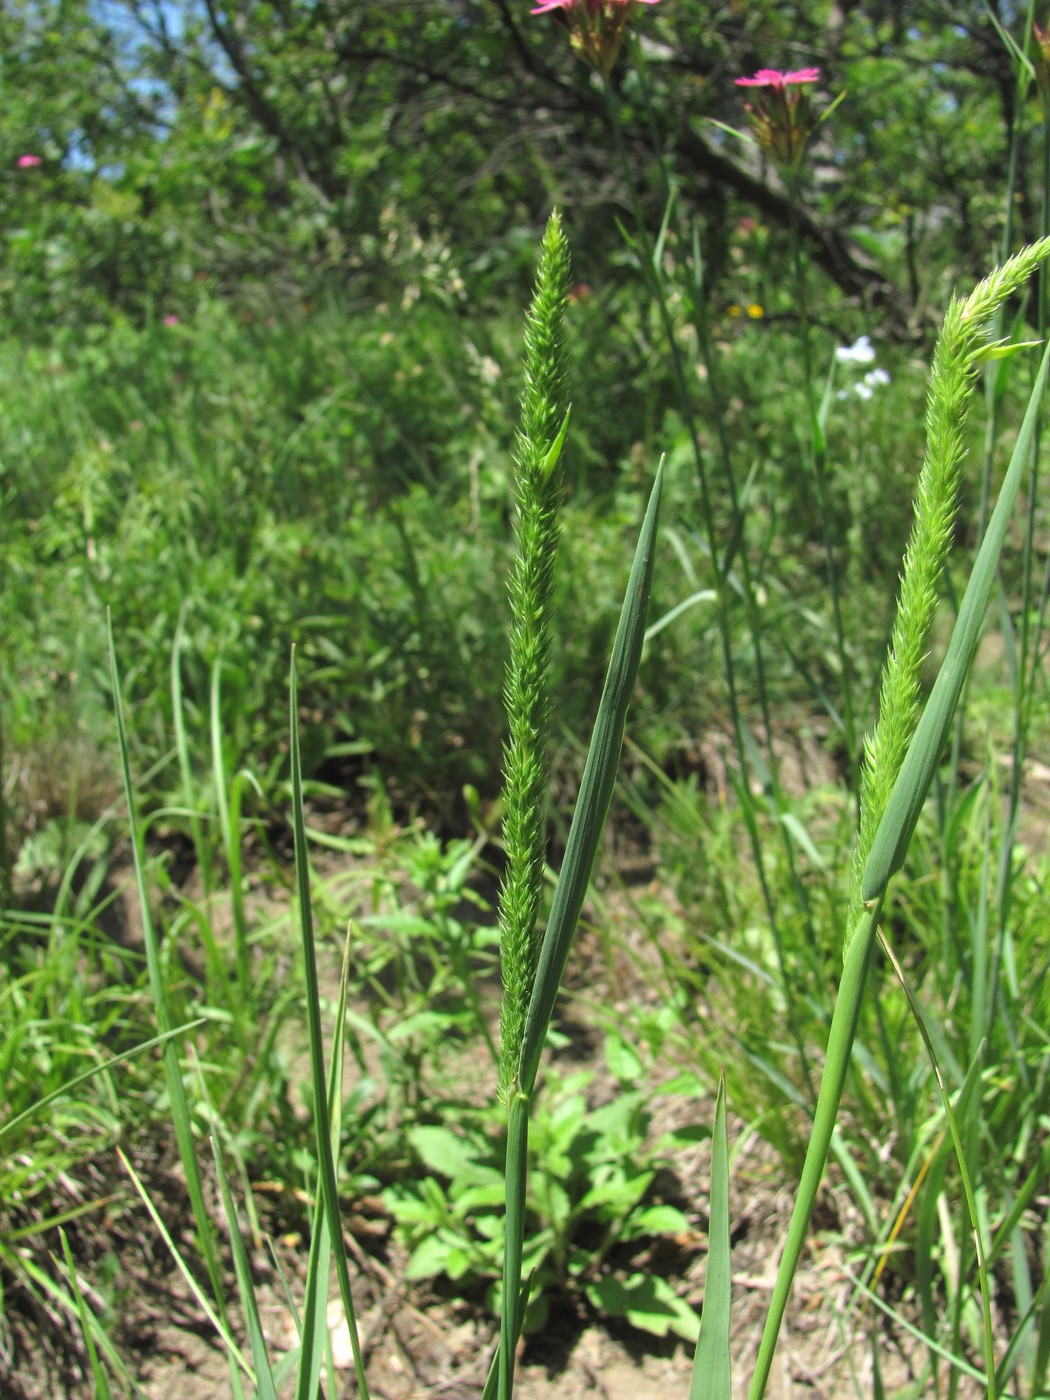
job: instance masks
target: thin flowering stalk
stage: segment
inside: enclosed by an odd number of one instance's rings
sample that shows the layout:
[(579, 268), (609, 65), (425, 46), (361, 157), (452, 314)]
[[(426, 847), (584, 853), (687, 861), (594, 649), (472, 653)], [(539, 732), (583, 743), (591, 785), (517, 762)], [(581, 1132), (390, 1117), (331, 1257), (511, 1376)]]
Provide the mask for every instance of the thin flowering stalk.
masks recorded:
[[(776, 950), (783, 986), (788, 987), (787, 967), (777, 911), (764, 872), (759, 829), (750, 794), (751, 759), (739, 699), (733, 650), (729, 582), (734, 560), (738, 557), (756, 670), (756, 688), (766, 742), (769, 791), (775, 803), (780, 806), (779, 767), (773, 744), (774, 728), (768, 700), (762, 639), (762, 618), (747, 552), (743, 547), (743, 520), (724, 423), (721, 419), (712, 347), (702, 315), (697, 308), (694, 322), (712, 388), (727, 496), (733, 518), (729, 538), (723, 548), (704, 454), (659, 263), (649, 233), (641, 200), (627, 154), (615, 90), (607, 73), (602, 76), (612, 132), (633, 207), (642, 268), (655, 297), (677, 387), (680, 407), (694, 459), (708, 553), (715, 572), (719, 630), (735, 744), (742, 777), (741, 790), (757, 869)], [(816, 1091), (803, 1036), (796, 1017), (797, 1001), (788, 997), (789, 1014), (803, 1077), (812, 1102)], [(778, 823), (802, 916), (809, 919), (808, 894), (797, 870), (791, 835), (785, 823)], [(701, 288), (698, 280), (693, 299), (698, 308)], [(638, 61), (635, 46), (637, 68), (644, 81), (645, 71)], [(699, 266), (699, 244), (695, 241), (694, 253)], [(654, 139), (659, 134), (651, 120)]]
[[(1042, 239), (993, 272), (966, 298), (952, 301), (934, 354), (926, 420), (927, 450), (916, 488), (914, 526), (907, 546), (893, 638), (883, 680), (879, 724), (868, 746), (862, 785), (862, 814), (843, 952), (843, 968), (831, 1023), (820, 1092), (797, 1193), (763, 1331), (748, 1397), (761, 1400), (769, 1377), (778, 1337), (830, 1148), (889, 879), (900, 869), (919, 814), (930, 789), (951, 720), (980, 639), (982, 621), (1032, 437), (1050, 354), (1045, 355), (998, 501), (972, 570), (946, 657), (917, 727), (919, 677), (954, 519), (956, 489), (965, 449), (966, 404), (981, 362), (1010, 350), (987, 342), (983, 331), (1003, 301), (1023, 284), (1050, 253), (1050, 239)], [(982, 1274), (988, 1377), (994, 1378), (987, 1292)]]
[(529, 1114), (544, 1043), (611, 800), (628, 707), (642, 651), (651, 582), (662, 478), (658, 470), (639, 539), (549, 918), (541, 941), (535, 935), (542, 887), (547, 779), (544, 752), (550, 714), (549, 681), (550, 621), (560, 479), (558, 468), (568, 422), (564, 403), (565, 355), (562, 321), (569, 288), (568, 250), (556, 215), (547, 226), (526, 333), (526, 379), (516, 456), (519, 551), (511, 582), (513, 617), (506, 694), (510, 723), (505, 765), (507, 871), (500, 896), (501, 969), (503, 980), (500, 1051), (500, 1090), (507, 1108), (503, 1277), (499, 1352), (486, 1394), (494, 1388), (500, 1400), (512, 1400), (515, 1353), (524, 1311), (521, 1283), (526, 1219)]

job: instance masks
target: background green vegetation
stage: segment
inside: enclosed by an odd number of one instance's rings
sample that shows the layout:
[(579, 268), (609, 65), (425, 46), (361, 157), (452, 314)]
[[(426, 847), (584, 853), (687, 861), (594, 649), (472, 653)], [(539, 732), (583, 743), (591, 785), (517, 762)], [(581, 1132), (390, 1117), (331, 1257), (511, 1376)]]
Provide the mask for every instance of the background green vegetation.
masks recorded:
[[(199, 1135), (218, 1123), (243, 1179), (301, 1183), (313, 1160), (300, 1112), (302, 1000), (288, 925), (288, 650), (295, 641), (320, 935), (334, 945), (352, 914), (358, 934), (348, 1040), (357, 1065), (343, 1114), (346, 1196), (380, 1195), (410, 1254), (410, 1278), (445, 1275), (491, 1300), (498, 1288), (499, 1117), (458, 1083), (490, 1022), (506, 625), (521, 318), (548, 209), (563, 209), (577, 283), (568, 311), (572, 418), (555, 608), (552, 861), (559, 855), (654, 461), (668, 454), (649, 642), (629, 723), (614, 838), (660, 877), (654, 887), (623, 889), (650, 1008), (626, 1024), (605, 1004), (595, 1014), (618, 1100), (596, 1121), (584, 1077), (565, 1082), (534, 1129), (543, 1193), (530, 1197), (537, 1323), (557, 1288), (604, 1312), (629, 1311), (604, 1265), (615, 1239), (632, 1279), (631, 1242), (680, 1229), (685, 1208), (650, 1193), (672, 1141), (652, 1142), (639, 1081), (711, 1090), (729, 1057), (729, 1105), (798, 1170), (838, 970), (859, 761), (839, 728), (843, 681), (825, 572), (824, 531), (834, 542), (857, 726), (869, 729), (922, 447), (922, 407), (931, 343), (948, 295), (1039, 230), (1043, 122), (983, 4), (659, 4), (637, 19), (651, 101), (631, 64), (614, 72), (631, 168), (652, 234), (676, 191), (662, 265), (705, 455), (717, 457), (719, 411), (746, 508), (743, 542), (760, 605), (761, 674), (747, 590), (731, 579), (728, 614), (752, 778), (740, 779), (690, 442), (640, 259), (600, 86), (572, 57), (557, 24), (505, 3), (20, 3), (0, 14), (0, 679), (5, 878), (0, 981), (0, 1126), (81, 1071), (155, 1034), (140, 944), (119, 891), (128, 867), (104, 620), (112, 614), (149, 876), (176, 1024), (204, 1015), (190, 1112)], [(1025, 579), (1018, 523), (970, 704), (892, 913), (894, 944), (940, 1027), (938, 1051), (965, 1099), (988, 1219), (1001, 1230), (1004, 1335), (1045, 1375), (1047, 871), (1039, 795), (1010, 805), (1014, 761), (1046, 762), (1046, 679), (1038, 653), (1019, 707), (1017, 638), (1026, 619), (1039, 636), (1046, 591)], [(960, 1201), (931, 1074), (905, 1003), (885, 967), (865, 1014), (837, 1155), (867, 1223), (859, 1275), (882, 1259), (931, 1332), (948, 1298), (946, 1346), (976, 1357), (969, 1294), (943, 1237), (939, 1203)], [(159, 1066), (143, 1055), (0, 1138), (0, 1284), (13, 1309), (58, 1287), (52, 1218), (100, 1196), (115, 1140), (149, 1141), (171, 1118)], [(811, 148), (800, 227), (819, 396), (838, 347), (869, 333), (891, 382), (861, 399), (858, 370), (836, 367), (828, 423), (826, 517), (815, 509), (786, 191), (757, 155), (714, 123), (743, 124), (737, 74), (820, 65), (822, 94), (848, 93)], [(946, 618), (993, 479), (1027, 393), (1027, 365), (991, 376), (973, 427)], [(648, 1309), (652, 1330), (696, 1334), (669, 1287)], [(886, 1252), (888, 1232), (920, 1167), (926, 1188), (906, 1210), (900, 1252)], [(697, 325), (715, 346), (717, 382), (704, 366)], [(999, 2), (998, 19), (1020, 39), (1023, 16)], [(1035, 498), (1032, 538), (1046, 540), (1046, 508)], [(117, 1285), (100, 1290), (115, 1328)]]

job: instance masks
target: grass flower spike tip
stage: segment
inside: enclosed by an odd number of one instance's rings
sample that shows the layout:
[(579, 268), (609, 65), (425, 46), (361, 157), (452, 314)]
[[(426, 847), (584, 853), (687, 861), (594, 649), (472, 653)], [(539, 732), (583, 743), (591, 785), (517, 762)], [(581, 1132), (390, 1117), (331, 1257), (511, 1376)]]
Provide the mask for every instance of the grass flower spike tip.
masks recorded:
[(737, 86), (765, 90), (744, 105), (755, 138), (789, 181), (797, 175), (808, 140), (817, 123), (805, 85), (816, 82), (820, 74), (818, 67), (786, 72), (762, 68), (751, 77), (742, 77), (735, 80)]
[(570, 44), (577, 57), (602, 74), (610, 73), (618, 55), (628, 23), (640, 4), (656, 4), (659, 0), (545, 0), (530, 11), (534, 15), (560, 13), (568, 28)]

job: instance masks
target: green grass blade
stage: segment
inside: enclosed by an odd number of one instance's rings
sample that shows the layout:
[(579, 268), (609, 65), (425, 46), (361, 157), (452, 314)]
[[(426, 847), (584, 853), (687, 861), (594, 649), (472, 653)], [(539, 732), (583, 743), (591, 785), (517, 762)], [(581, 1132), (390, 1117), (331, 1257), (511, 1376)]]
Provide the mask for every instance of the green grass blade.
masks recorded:
[(760, 1400), (765, 1392), (780, 1331), (830, 1147), (855, 1036), (864, 988), (871, 962), (875, 931), (881, 911), (881, 898), (864, 911), (849, 942), (831, 1024), (824, 1070), (814, 1111), (813, 1124), (798, 1189), (763, 1331), (749, 1394), (750, 1400)]
[(500, 1340), (497, 1374), (499, 1400), (509, 1400), (513, 1392), (513, 1380), (516, 1351), (523, 1315), (519, 1297), (525, 1229), (528, 1169), (529, 1100), (524, 1094), (516, 1094), (508, 1104), (508, 1130), (506, 1154), (506, 1208), (504, 1238), (503, 1281)]
[(217, 659), (213, 666), (210, 701), (210, 726), (213, 779), (216, 806), (229, 881), (239, 996), (237, 1002), (242, 1035), (247, 1028), (242, 1023), (250, 1011), (251, 961), (244, 897), (241, 840), (241, 817), (244, 790), (248, 785), (260, 792), (258, 784), (251, 774), (242, 769), (228, 784), (222, 738), (221, 681), (221, 660)]
[[(222, 1341), (231, 1364), (236, 1364), (253, 1383), (255, 1379), (251, 1366), (235, 1340), (226, 1321), (212, 1306), (194, 1275), (184, 1259), (139, 1176), (122, 1150), (117, 1148), (118, 1157), (127, 1173), (197, 1304)], [(242, 1393), (238, 1380), (238, 1393)]]
[(573, 937), (586, 894), (599, 841), (612, 796), (629, 702), (633, 691), (642, 648), (651, 583), (663, 476), (662, 463), (656, 476), (638, 542), (566, 848), (565, 857), (540, 951), (534, 987), (528, 1008), (518, 1072), (517, 1089), (528, 1097), (534, 1084), (545, 1039)]
[(199, 1018), (175, 1028), (127, 1050), (111, 1057), (76, 1076), (67, 1083), (56, 1088), (21, 1112), (0, 1125), (0, 1139), (41, 1112), (55, 1101), (69, 1094), (81, 1084), (127, 1060), (148, 1050), (164, 1044), (174, 1038), (205, 1024), (206, 1018)]
[[(879, 938), (904, 993), (928, 1055), (939, 1090), (955, 1153), (967, 1207), (977, 1260), (978, 1278), (982, 1307), (983, 1337), (989, 1400), (996, 1400), (997, 1393), (992, 1320), (987, 1261), (988, 1247), (978, 1211), (968, 1156), (964, 1149), (958, 1123), (927, 1025), (926, 1018), (895, 954), (885, 938)], [(961, 1110), (971, 1099), (971, 1091), (976, 1082), (983, 1057), (983, 1045), (975, 1055), (959, 1098)], [(981, 1131), (978, 1123), (973, 1125), (975, 1134)]]
[[(170, 1036), (174, 1022), (161, 969), (158, 943), (145, 881), (142, 840), (137, 820), (131, 779), (122, 695), (111, 618), (107, 610), (107, 633), (118, 747), (146, 955), (148, 977), (161, 1034)], [(226, 1315), (222, 1273), (215, 1242), (212, 1223), (208, 1215), (194, 1145), (190, 1115), (174, 1040), (170, 1038), (165, 1041), (163, 1056), (164, 1076), (179, 1153), (185, 1174), (199, 1243), (207, 1270), (219, 1316), (225, 1330)], [(235, 1400), (240, 1400), (243, 1393), (237, 1370), (231, 1365), (230, 1378)]]
[(75, 1263), (65, 1231), (60, 1228), (59, 1233), (64, 1257), (80, 1321), (82, 1333), (87, 1351), (93, 1379), (95, 1400), (112, 1400), (112, 1394), (107, 1375), (101, 1364), (93, 1337), (92, 1320), (78, 1283)]
[(331, 1242), (327, 1219), (318, 1199), (318, 1208), (313, 1215), (300, 1336), (300, 1351), (296, 1382), (296, 1400), (316, 1400), (319, 1393), (322, 1366), (328, 1341), (327, 1326), (327, 1308), (331, 1253)]
[(729, 1192), (729, 1160), (726, 1121), (726, 1099), (725, 1076), (723, 1071), (717, 1092), (712, 1156), (709, 1240), (706, 1280), (699, 1336), (693, 1365), (690, 1400), (731, 1400), (731, 1270)]
[(996, 578), (997, 566), (1038, 421), (1050, 357), (1049, 345), (1042, 361), (1005, 478), (976, 559), (960, 608), (947, 652), (891, 792), (864, 869), (862, 896), (866, 903), (884, 892), (891, 876), (900, 869), (943, 750), (951, 720), (978, 645), (987, 602)]
[[(75, 1301), (48, 1270), (44, 1268), (32, 1257), (28, 1255), (19, 1260), (19, 1267), (31, 1285), (60, 1310), (80, 1321)], [(137, 1400), (146, 1400), (145, 1393), (135, 1382), (110, 1338), (90, 1309), (86, 1314), (88, 1324), (93, 1334), (96, 1346), (109, 1364), (112, 1372), (119, 1377), (125, 1393)]]
[(170, 683), (175, 744), (184, 800), (189, 817), (191, 836), (205, 894), (212, 893), (213, 879), (211, 844), (206, 841), (194, 791), (189, 741), (186, 729), (181, 668), (181, 655), (187, 644), (184, 626), (184, 607), (180, 612), (176, 627), (170, 662)]
[(310, 892), (309, 862), (304, 817), (301, 760), (298, 725), (297, 671), (293, 648), (290, 672), (290, 750), (293, 797), (293, 825), (296, 879), (301, 938), (303, 942), (307, 1016), (318, 1158), (318, 1211), (325, 1219), (333, 1248), (342, 1301), (351, 1339), (357, 1383), (362, 1400), (368, 1400), (369, 1394), (344, 1248), (332, 1141), (332, 1128), (328, 1097), (329, 1085), (325, 1070), (315, 943)]
[(256, 1376), (257, 1400), (278, 1400), (274, 1377), (271, 1369), (247, 1253), (242, 1237), (235, 1204), (229, 1186), (219, 1145), (213, 1135), (212, 1147), (220, 1190), (228, 1223), (230, 1240), (242, 1309), (247, 1327)]

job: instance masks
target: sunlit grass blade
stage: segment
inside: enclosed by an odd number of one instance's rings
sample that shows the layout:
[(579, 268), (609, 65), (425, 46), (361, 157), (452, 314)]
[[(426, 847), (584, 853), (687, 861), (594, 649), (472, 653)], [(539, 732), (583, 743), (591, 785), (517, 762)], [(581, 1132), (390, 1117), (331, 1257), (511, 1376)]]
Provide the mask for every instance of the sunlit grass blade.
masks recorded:
[(81, 1291), (77, 1277), (76, 1266), (64, 1228), (59, 1230), (64, 1259), (81, 1324), (81, 1330), (87, 1352), (92, 1375), (96, 1400), (111, 1400), (112, 1393), (107, 1374), (100, 1361), (94, 1339), (92, 1323), (95, 1321), (91, 1315)]
[[(75, 1301), (50, 1273), (40, 1267), (34, 1258), (28, 1256), (20, 1260), (20, 1266), (31, 1284), (58, 1309), (70, 1315), (77, 1322), (81, 1321)], [(110, 1365), (111, 1372), (119, 1378), (126, 1393), (139, 1400), (145, 1393), (137, 1386), (109, 1336), (92, 1312), (87, 1310), (86, 1318), (98, 1350)]]
[(76, 1076), (67, 1083), (50, 1092), (10, 1119), (0, 1125), (0, 1139), (13, 1132), (20, 1126), (39, 1114), (51, 1104), (69, 1094), (81, 1084), (148, 1050), (159, 1046), (204, 1024), (206, 1018), (198, 1018), (193, 1021), (175, 1028), (105, 1060)]
[(599, 842), (612, 797), (629, 703), (633, 692), (642, 649), (651, 584), (663, 478), (662, 462), (656, 476), (640, 533), (566, 848), (565, 854), (539, 956), (535, 982), (527, 1013), (516, 1088), (525, 1096), (531, 1094), (568, 954), (588, 887)]
[(187, 733), (183, 691), (181, 659), (186, 640), (183, 619), (184, 608), (180, 613), (171, 650), (170, 681), (174, 735), (184, 802), (188, 813), (191, 835), (205, 897), (211, 893), (213, 885), (212, 845), (206, 838), (194, 788), (189, 738)]
[(222, 844), (226, 860), (231, 906), (239, 996), (237, 1000), (243, 1032), (243, 1018), (250, 1013), (251, 962), (244, 897), (241, 839), (241, 816), (245, 791), (249, 786), (259, 793), (259, 786), (253, 775), (244, 770), (237, 772), (228, 784), (227, 779), (222, 730), (221, 687), (221, 660), (217, 659), (213, 667), (210, 700), (210, 725), (213, 783)]
[(726, 1100), (725, 1077), (722, 1073), (716, 1099), (712, 1157), (708, 1254), (706, 1278), (699, 1336), (694, 1361), (689, 1400), (731, 1400), (731, 1264), (729, 1198), (729, 1161), (726, 1119)]
[[(145, 880), (142, 840), (138, 825), (131, 780), (123, 702), (111, 618), (107, 612), (107, 630), (111, 678), (120, 763), (126, 803), (130, 841), (138, 894), (149, 981), (161, 1034), (171, 1034), (174, 1022), (161, 968), (158, 942)], [(176, 1140), (187, 1183), (197, 1234), (223, 1330), (227, 1331), (222, 1272), (215, 1244), (213, 1225), (208, 1215), (195, 1150), (190, 1116), (174, 1039), (165, 1040), (163, 1052), (164, 1075)], [(243, 1393), (237, 1370), (231, 1363), (230, 1378), (235, 1400), (239, 1400)]]
[(332, 1124), (328, 1098), (329, 1084), (325, 1069), (320, 1009), (320, 998), (310, 888), (309, 860), (305, 827), (298, 721), (298, 695), (295, 653), (293, 649), (290, 671), (290, 747), (295, 865), (299, 920), (304, 956), (305, 992), (318, 1166), (318, 1213), (326, 1222), (334, 1255), (342, 1302), (350, 1335), (358, 1388), (363, 1400), (369, 1396), (342, 1234), (335, 1166), (332, 1144)]
[(277, 1400), (277, 1391), (270, 1364), (251, 1272), (251, 1266), (241, 1233), (235, 1204), (228, 1183), (219, 1144), (213, 1135), (212, 1145), (219, 1187), (228, 1224), (230, 1241), (242, 1309), (247, 1327), (254, 1365), (258, 1400)]
[(314, 1400), (318, 1394), (324, 1358), (328, 1342), (327, 1325), (327, 1309), (331, 1253), (331, 1242), (327, 1217), (318, 1194), (311, 1221), (311, 1241), (307, 1264), (306, 1284), (301, 1323), (297, 1322), (300, 1332), (300, 1354), (297, 1372), (296, 1400)]
[(1045, 352), (998, 499), (982, 541), (959, 610), (948, 649), (884, 810), (863, 872), (862, 897), (867, 902), (882, 894), (893, 874), (899, 871), (942, 754), (949, 726), (979, 642), (986, 607), (995, 579), (1000, 555), (1042, 407), (1041, 400), (1050, 361), (1050, 345)]
[[(956, 1115), (927, 1026), (926, 1018), (913, 992), (902, 967), (887, 940), (880, 936), (880, 941), (903, 991), (926, 1050), (936, 1079), (953, 1144), (967, 1207), (977, 1260), (978, 1278), (982, 1306), (983, 1336), (989, 1400), (995, 1400), (997, 1392), (991, 1308), (987, 1264), (988, 1248), (979, 1213), (969, 1163), (969, 1154), (964, 1148)], [(961, 1108), (971, 1101), (976, 1102), (974, 1090), (982, 1056), (978, 1050), (968, 1076), (960, 1091), (959, 1102)], [(979, 1122), (973, 1126), (980, 1132)]]
[[(226, 1321), (212, 1305), (182, 1255), (141, 1179), (122, 1150), (118, 1147), (117, 1154), (174, 1262), (200, 1309), (221, 1340), (231, 1363), (236, 1365), (254, 1384), (255, 1378), (250, 1364), (234, 1338)], [(238, 1379), (238, 1392), (243, 1393)]]
[(829, 1152), (851, 1054), (874, 944), (874, 931), (881, 913), (881, 898), (862, 914), (849, 942), (829, 1032), (826, 1059), (815, 1108), (811, 1132), (798, 1189), (760, 1343), (749, 1394), (750, 1400), (761, 1400), (768, 1382), (777, 1342)]

